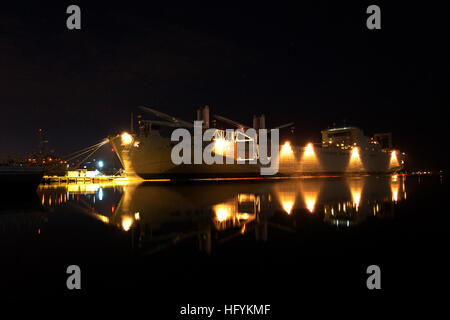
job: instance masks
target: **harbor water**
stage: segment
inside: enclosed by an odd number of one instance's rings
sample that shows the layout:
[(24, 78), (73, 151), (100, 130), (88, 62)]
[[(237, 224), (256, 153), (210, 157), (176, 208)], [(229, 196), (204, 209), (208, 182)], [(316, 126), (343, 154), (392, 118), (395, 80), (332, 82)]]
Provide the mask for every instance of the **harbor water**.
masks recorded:
[(354, 294), (366, 290), (366, 267), (375, 263), (383, 270), (383, 288), (387, 293), (412, 292), (436, 283), (438, 274), (444, 274), (444, 241), (447, 227), (444, 222), (448, 184), (445, 176), (362, 175), (356, 176), (302, 177), (266, 180), (256, 179), (187, 181), (178, 183), (172, 181), (114, 182), (99, 184), (56, 184), (40, 185), (36, 193), (17, 195), (12, 206), (4, 199), (0, 216), (1, 258), (4, 277), (3, 290), (9, 298), (68, 297), (74, 294), (66, 289), (67, 265), (79, 265), (82, 271), (82, 290), (78, 297), (90, 301), (96, 299), (143, 300), (157, 307), (165, 303), (173, 304), (243, 299), (250, 302), (257, 297), (274, 304), (285, 293), (284, 302), (296, 299), (291, 294), (298, 290), (311, 292), (311, 300), (319, 294), (346, 291)]

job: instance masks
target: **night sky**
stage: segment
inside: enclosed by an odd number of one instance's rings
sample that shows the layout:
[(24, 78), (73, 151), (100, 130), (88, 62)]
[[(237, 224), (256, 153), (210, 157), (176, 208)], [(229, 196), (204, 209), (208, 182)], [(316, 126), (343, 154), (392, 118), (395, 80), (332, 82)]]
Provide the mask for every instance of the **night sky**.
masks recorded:
[[(185, 1), (183, 5), (155, 5), (148, 1), (137, 4), (131, 2), (61, 2), (58, 6), (17, 1), (13, 4), (1, 4), (0, 15), (0, 157), (37, 151), (38, 127), (45, 130), (50, 146), (61, 156), (93, 144), (110, 134), (119, 133), (129, 128), (130, 112), (138, 113), (137, 105), (146, 105), (189, 121), (194, 120), (196, 108), (208, 104), (215, 113), (249, 124), (254, 113), (265, 113), (269, 127), (295, 120), (297, 142), (320, 141), (320, 130), (336, 123), (360, 126), (368, 136), (376, 132), (392, 131), (394, 146), (407, 153), (410, 168), (447, 169), (448, 157), (447, 129), (449, 58), (448, 14), (442, 7), (424, 2), (419, 6), (409, 3), (358, 2), (353, 4), (341, 1), (280, 4), (276, 2), (233, 6), (225, 1), (221, 7), (213, 1), (197, 5)], [(366, 25), (366, 7), (377, 3), (381, 8), (382, 30), (367, 30)], [(74, 3), (81, 7), (81, 30), (67, 30), (66, 25), (66, 7)]]

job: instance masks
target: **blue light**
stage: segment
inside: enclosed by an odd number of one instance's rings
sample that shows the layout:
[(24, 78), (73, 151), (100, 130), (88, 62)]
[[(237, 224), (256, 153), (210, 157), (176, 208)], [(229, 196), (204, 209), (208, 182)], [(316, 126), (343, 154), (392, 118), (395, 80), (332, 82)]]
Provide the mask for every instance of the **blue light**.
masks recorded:
[(98, 165), (99, 168), (103, 168), (104, 164), (102, 160), (98, 161), (97, 165)]

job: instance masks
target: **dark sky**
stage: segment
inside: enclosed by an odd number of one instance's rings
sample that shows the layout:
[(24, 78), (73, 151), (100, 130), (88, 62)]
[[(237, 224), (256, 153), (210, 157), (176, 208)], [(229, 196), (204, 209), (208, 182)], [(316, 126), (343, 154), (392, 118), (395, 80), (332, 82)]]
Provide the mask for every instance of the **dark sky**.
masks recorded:
[[(0, 14), (0, 157), (19, 152), (24, 153), (37, 150), (37, 129), (44, 128), (53, 150), (62, 155), (96, 143), (109, 134), (118, 133), (129, 127), (129, 118), (138, 105), (147, 105), (186, 120), (194, 120), (195, 108), (207, 104), (216, 113), (250, 124), (253, 113), (265, 113), (270, 126), (295, 120), (297, 141), (320, 140), (320, 130), (330, 125), (345, 123), (361, 127), (369, 136), (376, 132), (392, 131), (394, 145), (409, 155), (409, 163), (416, 167), (447, 169), (447, 127), (449, 60), (448, 18), (443, 7), (427, 2), (417, 6), (409, 2), (391, 4), (380, 2), (298, 2), (294, 5), (273, 3), (234, 6), (226, 2), (218, 6), (213, 0), (205, 4), (155, 5), (148, 1), (140, 3), (126, 2), (61, 2), (58, 6), (17, 1), (13, 4), (2, 4)], [(69, 32), (66, 27), (66, 7), (71, 4), (79, 4), (82, 12), (82, 30)], [(366, 29), (366, 9), (370, 3), (381, 6), (382, 30)]]

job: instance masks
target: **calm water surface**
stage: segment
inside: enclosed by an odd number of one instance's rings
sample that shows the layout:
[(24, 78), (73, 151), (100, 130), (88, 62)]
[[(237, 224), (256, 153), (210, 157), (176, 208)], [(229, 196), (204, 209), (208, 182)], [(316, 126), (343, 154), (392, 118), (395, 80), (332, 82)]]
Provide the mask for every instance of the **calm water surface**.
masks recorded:
[[(242, 287), (239, 294), (258, 294), (269, 286), (283, 288), (287, 285), (301, 286), (313, 289), (345, 286), (359, 290), (364, 289), (365, 266), (376, 263), (387, 270), (383, 279), (384, 289), (400, 290), (408, 285), (412, 271), (432, 265), (434, 272), (442, 268), (443, 242), (446, 234), (443, 219), (448, 188), (444, 176), (369, 176), (286, 179), (282, 180), (196, 181), (188, 183), (159, 182), (61, 185), (41, 185), (35, 195), (26, 195), (3, 206), (0, 220), (3, 266), (8, 274), (6, 286), (12, 297), (30, 294), (56, 295), (65, 290), (65, 266), (76, 264), (82, 266), (85, 292), (102, 295), (125, 290), (134, 296), (150, 285), (163, 296), (176, 288), (182, 303), (186, 293), (192, 295), (192, 288), (220, 281)], [(211, 296), (207, 293), (202, 293), (198, 299)], [(279, 296), (272, 291), (272, 300)], [(428, 280), (421, 279), (421, 284), (426, 285)]]

